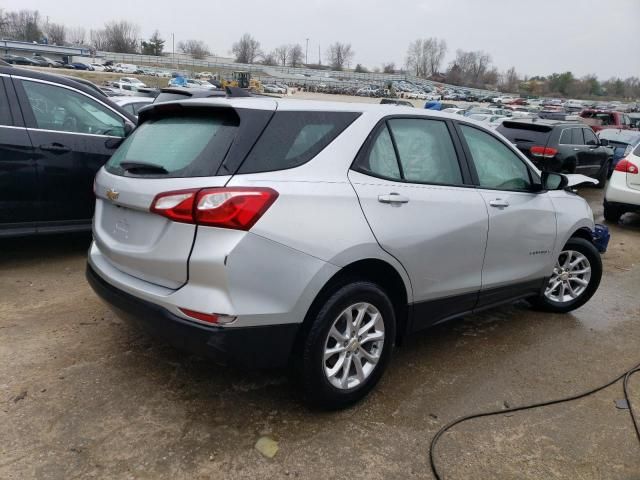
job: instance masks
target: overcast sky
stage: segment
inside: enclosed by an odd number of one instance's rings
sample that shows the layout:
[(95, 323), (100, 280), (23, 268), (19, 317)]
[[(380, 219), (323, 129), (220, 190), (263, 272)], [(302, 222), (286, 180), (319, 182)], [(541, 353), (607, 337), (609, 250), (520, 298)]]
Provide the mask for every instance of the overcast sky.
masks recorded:
[(171, 50), (171, 33), (175, 34), (175, 42), (191, 38), (204, 40), (212, 52), (221, 56), (230, 56), (231, 44), (247, 31), (260, 41), (263, 49), (270, 50), (284, 43), (300, 43), (304, 48), (309, 37), (309, 61), (317, 62), (319, 44), (323, 55), (327, 45), (336, 40), (351, 43), (356, 55), (352, 66), (359, 62), (370, 68), (391, 61), (403, 66), (408, 44), (415, 39), (434, 36), (445, 39), (449, 48), (446, 65), (453, 59), (456, 49), (483, 50), (490, 54), (495, 65), (502, 71), (514, 65), (520, 74), (546, 74), (571, 70), (577, 77), (594, 72), (602, 80), (612, 77), (640, 76), (640, 0), (395, 0), (391, 1), (361, 0), (320, 0), (282, 1), (247, 0), (237, 1), (203, 0), (173, 1), (99, 0), (2, 0), (0, 6), (9, 10), (25, 8), (36, 9), (53, 21), (88, 29), (101, 27), (106, 21), (126, 19), (139, 25), (141, 37), (148, 37), (156, 28), (167, 39), (166, 50)]

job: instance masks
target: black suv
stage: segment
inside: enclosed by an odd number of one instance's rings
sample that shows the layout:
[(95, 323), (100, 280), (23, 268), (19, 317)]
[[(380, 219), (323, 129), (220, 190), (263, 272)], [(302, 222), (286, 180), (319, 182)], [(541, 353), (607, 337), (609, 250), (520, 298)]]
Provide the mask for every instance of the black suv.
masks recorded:
[(122, 140), (135, 126), (136, 119), (96, 90), (69, 78), (12, 67), (0, 67), (0, 237), (71, 231), (90, 230), (94, 207), (93, 180), (97, 171), (109, 158)]
[(599, 182), (598, 187), (604, 188), (613, 156), (613, 150), (608, 147), (608, 140), (599, 140), (591, 128), (582, 123), (540, 119), (515, 119), (504, 121), (496, 130), (503, 135), (531, 160), (540, 170), (567, 173), (575, 173), (582, 174), (596, 178)]

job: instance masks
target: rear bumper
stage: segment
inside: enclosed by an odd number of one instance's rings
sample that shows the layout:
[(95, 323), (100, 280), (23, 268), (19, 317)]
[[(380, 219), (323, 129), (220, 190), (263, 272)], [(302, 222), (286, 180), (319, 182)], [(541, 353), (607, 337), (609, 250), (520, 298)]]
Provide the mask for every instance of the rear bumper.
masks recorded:
[(289, 359), (298, 330), (299, 324), (284, 324), (250, 327), (220, 327), (197, 324), (177, 316), (160, 306), (146, 301), (129, 294), (108, 283), (95, 272), (91, 265), (87, 264), (86, 277), (91, 287), (121, 318), (178, 348), (204, 356), (217, 362), (251, 368), (268, 368), (284, 366)]

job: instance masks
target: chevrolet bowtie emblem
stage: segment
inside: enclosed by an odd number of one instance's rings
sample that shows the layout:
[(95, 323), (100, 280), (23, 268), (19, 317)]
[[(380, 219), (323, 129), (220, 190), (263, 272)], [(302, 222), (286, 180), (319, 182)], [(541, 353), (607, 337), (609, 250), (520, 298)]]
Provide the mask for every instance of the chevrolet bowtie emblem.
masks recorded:
[(106, 195), (111, 201), (115, 201), (119, 196), (119, 192), (116, 191), (110, 188), (106, 191)]

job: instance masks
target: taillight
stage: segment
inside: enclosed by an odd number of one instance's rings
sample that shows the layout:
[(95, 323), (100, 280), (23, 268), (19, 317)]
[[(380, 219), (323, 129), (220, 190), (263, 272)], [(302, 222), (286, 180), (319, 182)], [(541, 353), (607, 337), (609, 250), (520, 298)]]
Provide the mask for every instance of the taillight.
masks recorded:
[(633, 174), (638, 174), (639, 172), (638, 166), (626, 159), (621, 159), (617, 164), (615, 168), (615, 171), (624, 172), (624, 173)]
[(531, 154), (536, 157), (545, 158), (552, 158), (558, 153), (557, 149), (550, 147), (538, 146), (534, 146), (530, 148)]
[(196, 189), (168, 192), (157, 195), (151, 206), (150, 211), (178, 222), (243, 230), (249, 230), (261, 217), (277, 198), (278, 194), (275, 190), (268, 188), (231, 187), (233, 188), (214, 188)]
[(164, 216), (176, 222), (190, 223), (194, 223), (193, 211), (195, 199), (199, 189), (192, 189), (190, 190), (184, 190), (161, 193), (156, 196), (150, 208), (151, 212)]

